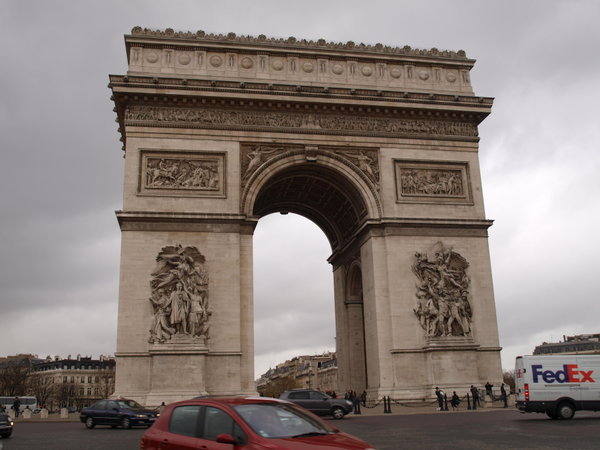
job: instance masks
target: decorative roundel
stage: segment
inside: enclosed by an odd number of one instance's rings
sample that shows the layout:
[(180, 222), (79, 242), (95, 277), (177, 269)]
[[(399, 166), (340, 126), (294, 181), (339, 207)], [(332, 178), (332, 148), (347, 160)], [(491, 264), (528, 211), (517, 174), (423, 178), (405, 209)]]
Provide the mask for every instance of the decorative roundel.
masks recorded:
[(159, 57), (157, 53), (155, 52), (150, 52), (146, 54), (146, 60), (150, 63), (155, 63), (158, 61)]
[(420, 79), (424, 81), (429, 79), (430, 76), (428, 71), (424, 70), (421, 70), (418, 75)]
[(283, 61), (279, 59), (277, 59), (272, 62), (272, 68), (277, 71), (279, 71), (283, 69), (284, 65)]
[(332, 68), (332, 72), (337, 75), (339, 75), (343, 73), (344, 69), (342, 65), (340, 64), (334, 64)]
[(218, 67), (222, 65), (223, 61), (223, 60), (220, 56), (216, 55), (212, 55), (209, 60), (210, 64), (214, 67)]
[(392, 78), (400, 78), (402, 74), (402, 72), (401, 68), (397, 67), (394, 67), (390, 69), (390, 74)]
[(373, 69), (369, 66), (363, 66), (361, 70), (361, 73), (365, 76), (367, 77), (372, 75), (373, 71)]
[(182, 65), (187, 65), (191, 62), (191, 58), (189, 54), (180, 54), (178, 58), (178, 62)]
[(244, 57), (241, 61), (241, 66), (246, 69), (249, 69), (253, 67), (254, 63), (252, 59), (248, 57)]
[(454, 72), (448, 72), (446, 75), (446, 80), (451, 83), (454, 83), (457, 79), (457, 74)]
[(313, 72), (314, 68), (314, 67), (313, 63), (309, 62), (305, 62), (302, 66), (303, 70), (307, 73), (309, 73)]

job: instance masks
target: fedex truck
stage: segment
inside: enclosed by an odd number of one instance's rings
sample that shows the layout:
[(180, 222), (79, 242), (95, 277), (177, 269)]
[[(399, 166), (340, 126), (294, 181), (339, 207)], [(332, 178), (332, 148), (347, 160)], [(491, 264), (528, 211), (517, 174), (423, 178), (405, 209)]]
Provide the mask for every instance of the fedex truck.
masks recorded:
[(577, 410), (583, 410), (600, 411), (600, 355), (550, 355), (548, 356), (520, 356), (516, 358), (515, 373), (516, 407), (522, 412), (529, 412), (546, 413), (551, 419), (571, 419)]

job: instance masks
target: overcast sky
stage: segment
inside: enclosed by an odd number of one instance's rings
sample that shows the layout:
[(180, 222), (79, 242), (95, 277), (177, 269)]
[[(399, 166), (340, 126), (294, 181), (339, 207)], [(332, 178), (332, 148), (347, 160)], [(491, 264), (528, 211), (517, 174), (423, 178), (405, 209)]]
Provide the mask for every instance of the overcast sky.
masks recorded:
[[(493, 112), (480, 126), (480, 157), (487, 218), (495, 220), (489, 234), (503, 367), (512, 369), (516, 354), (529, 354), (541, 341), (558, 341), (564, 335), (600, 332), (600, 300), (596, 283), (598, 277), (600, 204), (600, 87), (600, 1), (487, 1), (379, 0), (225, 1), (54, 1), (0, 0), (0, 258), (0, 356), (18, 353), (96, 356), (115, 353), (120, 247), (120, 231), (113, 211), (122, 208), (123, 159), (108, 84), (108, 74), (125, 74), (127, 67), (123, 37), (136, 25), (149, 28), (305, 38), (454, 50), (462, 49), (477, 62), (470, 76), (477, 95), (495, 97)], [(290, 214), (269, 216), (260, 220), (255, 235), (256, 375), (293, 356), (335, 350), (332, 272), (326, 260), (331, 251), (323, 233), (313, 224)]]

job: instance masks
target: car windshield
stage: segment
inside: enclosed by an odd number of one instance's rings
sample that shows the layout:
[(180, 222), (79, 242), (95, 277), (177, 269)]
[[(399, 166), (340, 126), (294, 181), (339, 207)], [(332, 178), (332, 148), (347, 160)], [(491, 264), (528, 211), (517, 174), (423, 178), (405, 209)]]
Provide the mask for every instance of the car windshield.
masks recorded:
[(143, 408), (140, 404), (133, 400), (117, 400), (118, 406), (121, 408), (128, 408), (139, 409)]
[(288, 438), (332, 434), (338, 431), (314, 416), (308, 414), (294, 405), (283, 403), (254, 403), (232, 406), (236, 411), (248, 424), (257, 434), (267, 438)]

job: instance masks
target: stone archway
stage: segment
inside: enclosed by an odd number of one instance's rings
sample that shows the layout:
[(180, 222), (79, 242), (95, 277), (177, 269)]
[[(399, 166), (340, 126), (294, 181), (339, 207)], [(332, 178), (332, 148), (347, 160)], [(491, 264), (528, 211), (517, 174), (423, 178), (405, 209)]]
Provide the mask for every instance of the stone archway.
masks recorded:
[(475, 62), (459, 52), (288, 40), (146, 30), (136, 27), (125, 37), (129, 67), (126, 75), (111, 75), (110, 82), (125, 153), (124, 209), (116, 213), (122, 232), (121, 276), (118, 321), (116, 393), (153, 405), (201, 394), (254, 393), (253, 367), (254, 349), (252, 234), (259, 218), (273, 212), (295, 212), (317, 223), (331, 243), (339, 375), (339, 389), (366, 390), (371, 397), (386, 395), (405, 400), (431, 397), (435, 386), (462, 392), (472, 384), (501, 383), (498, 337), (486, 230), (493, 223), (485, 218), (479, 171), (477, 125), (490, 113), (492, 100), (473, 94), (468, 73)]

